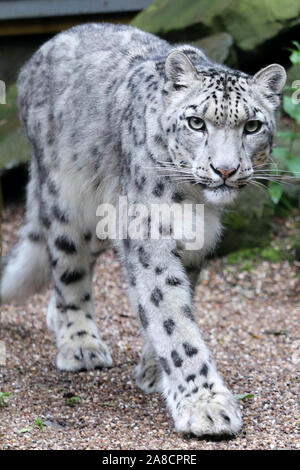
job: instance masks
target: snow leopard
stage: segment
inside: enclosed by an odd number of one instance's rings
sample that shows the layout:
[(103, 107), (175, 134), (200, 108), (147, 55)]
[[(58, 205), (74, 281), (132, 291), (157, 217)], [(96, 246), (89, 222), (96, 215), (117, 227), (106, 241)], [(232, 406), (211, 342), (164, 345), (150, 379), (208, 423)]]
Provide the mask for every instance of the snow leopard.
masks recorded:
[[(276, 64), (268, 65), (253, 76), (211, 61), (198, 47), (183, 44), (175, 45), (131, 26), (92, 23), (77, 26), (56, 35), (43, 45), (22, 68), (18, 80), (18, 102), (20, 118), (31, 146), (32, 155), (27, 193), (26, 218), (17, 244), (2, 264), (1, 302), (21, 301), (52, 281), (53, 288), (47, 313), (47, 325), (55, 336), (58, 349), (56, 363), (60, 370), (77, 371), (112, 367), (113, 361), (109, 347), (102, 341), (95, 319), (92, 288), (93, 269), (97, 258), (109, 242), (119, 254), (128, 286), (130, 301), (139, 321), (144, 347), (135, 372), (136, 384), (147, 393), (158, 392), (163, 396), (177, 432), (205, 435), (236, 435), (242, 427), (241, 414), (236, 399), (223, 380), (205, 343), (194, 315), (193, 292), (204, 258), (215, 246), (222, 232), (221, 217), (224, 208), (238, 197), (242, 189), (250, 183), (257, 167), (265, 164), (271, 154), (276, 125), (276, 113), (286, 78), (285, 68)], [(152, 220), (149, 215), (142, 218), (142, 228), (146, 235), (155, 224), (160, 234), (169, 233), (159, 238), (126, 236), (111, 238), (98, 226), (97, 209), (106, 203), (116, 207), (120, 197), (125, 198), (129, 206), (136, 204), (148, 208), (152, 205), (200, 206), (204, 208), (202, 246), (192, 250), (185, 240), (174, 238), (169, 220)], [(120, 226), (125, 225), (126, 216), (119, 211)]]

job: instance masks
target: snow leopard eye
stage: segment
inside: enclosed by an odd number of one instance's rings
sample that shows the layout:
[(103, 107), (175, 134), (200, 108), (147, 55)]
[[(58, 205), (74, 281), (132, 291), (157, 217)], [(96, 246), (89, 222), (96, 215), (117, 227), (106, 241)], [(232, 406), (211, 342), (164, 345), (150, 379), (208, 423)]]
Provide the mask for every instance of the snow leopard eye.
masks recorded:
[(206, 128), (204, 120), (198, 117), (189, 117), (188, 120), (189, 127), (194, 130), (200, 131), (204, 131)]
[(251, 134), (259, 131), (263, 123), (257, 120), (249, 120), (245, 125), (244, 129), (247, 134)]

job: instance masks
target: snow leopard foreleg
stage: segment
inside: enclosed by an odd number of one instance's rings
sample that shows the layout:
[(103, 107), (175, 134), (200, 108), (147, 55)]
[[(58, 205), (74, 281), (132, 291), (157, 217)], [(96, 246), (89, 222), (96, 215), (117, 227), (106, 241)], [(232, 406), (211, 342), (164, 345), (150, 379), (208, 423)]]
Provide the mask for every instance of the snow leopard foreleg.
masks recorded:
[[(210, 434), (235, 434), (240, 429), (241, 421), (238, 407), (233, 396), (224, 384), (216, 369), (209, 352), (203, 341), (198, 327), (194, 319), (190, 283), (175, 244), (174, 240), (144, 240), (134, 241), (126, 240), (125, 268), (131, 281), (131, 289), (135, 290), (131, 297), (135, 303), (135, 308), (140, 319), (143, 335), (146, 340), (146, 346), (137, 370), (137, 383), (145, 390), (149, 392), (150, 384), (142, 380), (142, 370), (147, 378), (148, 373), (156, 390), (162, 390), (175, 423), (176, 430), (183, 432), (191, 432), (197, 435)], [(160, 368), (153, 375), (157, 363)]]
[[(146, 393), (162, 392), (162, 370), (157, 358), (154, 350), (151, 344), (147, 338), (145, 338), (145, 343), (139, 363), (135, 370), (135, 377), (137, 385)], [(199, 276), (200, 270), (200, 265), (188, 264), (185, 268), (190, 284), (191, 293), (193, 297)]]

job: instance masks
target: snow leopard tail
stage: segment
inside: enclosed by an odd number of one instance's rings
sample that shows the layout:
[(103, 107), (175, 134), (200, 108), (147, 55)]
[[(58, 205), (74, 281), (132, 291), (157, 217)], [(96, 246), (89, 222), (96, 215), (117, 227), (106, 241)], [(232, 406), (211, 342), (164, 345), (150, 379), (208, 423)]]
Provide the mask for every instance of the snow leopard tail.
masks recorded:
[(37, 196), (38, 183), (34, 160), (31, 164), (31, 175), (27, 191), (27, 199), (26, 222), (19, 234), (19, 240), (11, 252), (6, 256), (0, 260), (0, 302), (3, 304), (12, 301), (20, 302), (32, 294), (42, 289), (48, 281), (50, 277), (50, 264), (40, 219), (40, 214), (39, 199)]

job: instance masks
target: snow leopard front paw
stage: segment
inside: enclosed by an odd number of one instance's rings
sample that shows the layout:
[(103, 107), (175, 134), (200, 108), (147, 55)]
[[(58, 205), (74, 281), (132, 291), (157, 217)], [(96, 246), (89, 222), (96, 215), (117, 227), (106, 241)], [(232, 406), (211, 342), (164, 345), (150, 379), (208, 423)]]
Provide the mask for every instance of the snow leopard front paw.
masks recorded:
[(209, 392), (205, 389), (189, 396), (183, 396), (172, 413), (175, 425), (175, 431), (184, 433), (191, 433), (197, 436), (210, 435), (235, 435), (240, 431), (242, 424), (239, 408), (237, 403), (230, 391), (223, 386), (224, 390), (215, 393)]
[(56, 362), (58, 369), (65, 371), (78, 371), (112, 367), (113, 361), (109, 350), (105, 343), (98, 339), (90, 338), (83, 341), (78, 339), (61, 345), (58, 352)]

